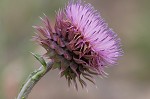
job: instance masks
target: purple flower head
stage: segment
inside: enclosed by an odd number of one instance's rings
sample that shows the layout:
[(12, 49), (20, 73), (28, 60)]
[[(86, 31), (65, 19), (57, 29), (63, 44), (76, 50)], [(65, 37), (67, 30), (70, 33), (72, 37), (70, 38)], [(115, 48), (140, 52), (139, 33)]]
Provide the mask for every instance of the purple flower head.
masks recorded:
[(69, 87), (73, 80), (75, 86), (77, 89), (77, 84), (76, 79), (78, 79), (82, 86), (82, 87), (86, 86), (86, 85), (85, 81), (81, 78), (84, 78), (94, 83), (93, 76), (91, 75), (98, 75), (105, 76), (106, 74), (104, 71), (104, 67), (115, 64), (118, 59), (118, 57), (122, 55), (122, 51), (120, 47), (120, 40), (114, 32), (112, 31), (101, 17), (97, 11), (89, 4), (83, 4), (80, 0), (76, 2), (70, 1), (68, 4), (65, 8), (58, 11), (56, 18), (55, 28), (55, 32), (52, 31), (48, 18), (42, 20), (45, 25), (45, 27), (37, 26), (34, 27), (42, 34), (42, 36), (38, 34), (34, 37), (39, 43), (41, 45), (48, 51), (45, 55), (52, 59), (54, 59), (55, 63), (53, 67), (54, 68), (59, 68), (60, 70), (60, 74), (61, 76), (65, 76), (68, 81)]

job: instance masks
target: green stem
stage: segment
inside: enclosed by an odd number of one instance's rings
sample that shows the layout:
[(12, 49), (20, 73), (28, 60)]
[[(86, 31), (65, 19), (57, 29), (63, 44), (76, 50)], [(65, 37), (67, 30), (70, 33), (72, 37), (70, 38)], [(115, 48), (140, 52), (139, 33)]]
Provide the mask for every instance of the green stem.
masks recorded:
[(17, 99), (27, 99), (28, 95), (31, 91), (35, 84), (48, 72), (51, 68), (53, 64), (53, 61), (49, 61), (51, 62), (48, 62), (46, 68), (43, 67), (45, 66), (42, 66), (37, 70), (30, 74), (30, 75), (25, 83), (21, 89), (18, 95)]

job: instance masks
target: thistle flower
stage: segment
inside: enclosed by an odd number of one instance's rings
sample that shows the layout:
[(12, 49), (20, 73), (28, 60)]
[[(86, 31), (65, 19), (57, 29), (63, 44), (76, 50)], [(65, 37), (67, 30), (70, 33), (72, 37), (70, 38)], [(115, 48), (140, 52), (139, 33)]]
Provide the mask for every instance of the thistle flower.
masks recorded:
[(86, 4), (82, 3), (80, 0), (76, 2), (72, 1), (71, 0), (68, 4), (64, 9), (60, 9), (57, 13), (55, 27), (55, 31), (52, 31), (52, 29), (50, 25), (50, 22), (47, 16), (45, 16), (45, 20), (41, 18), (43, 22), (45, 25), (44, 27), (40, 26), (33, 26), (42, 34), (37, 34), (34, 38), (38, 43), (46, 49), (47, 53), (45, 54), (48, 58), (52, 59), (56, 62), (53, 66), (54, 70), (56, 68), (60, 69), (60, 74), (61, 76), (65, 76), (68, 81), (68, 86), (69, 84), (69, 87), (72, 82), (74, 83), (76, 88), (78, 88), (77, 84), (76, 79), (78, 79), (82, 87), (86, 87), (87, 85), (83, 78), (87, 79), (93, 83), (95, 83), (93, 79), (93, 75), (99, 75), (103, 76), (108, 75), (104, 72), (104, 68), (111, 65), (115, 64), (118, 59), (118, 57), (122, 55), (122, 51), (120, 47), (120, 39), (116, 36), (118, 35), (114, 33), (112, 29), (110, 29), (98, 12), (90, 5), (92, 4)]

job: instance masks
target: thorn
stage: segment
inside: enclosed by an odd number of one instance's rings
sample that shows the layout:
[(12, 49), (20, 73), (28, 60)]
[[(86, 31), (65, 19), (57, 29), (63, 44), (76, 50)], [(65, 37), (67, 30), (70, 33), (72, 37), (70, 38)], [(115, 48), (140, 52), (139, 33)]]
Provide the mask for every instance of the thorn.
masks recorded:
[(37, 26), (31, 26), (35, 29), (37, 29), (39, 27)]
[(47, 17), (45, 13), (42, 14), (46, 17)]
[(89, 91), (87, 87), (85, 88), (87, 93), (89, 92)]
[(102, 75), (98, 75), (99, 78), (103, 79)]
[(98, 87), (99, 86), (95, 85), (95, 88), (98, 89)]
[(63, 71), (59, 71), (58, 76), (60, 76), (62, 72)]
[(93, 79), (96, 84), (96, 81), (93, 77)]
[(104, 75), (105, 78), (107, 78), (109, 77)]
[(104, 71), (103, 70), (104, 75), (108, 76), (109, 74)]
[(45, 20), (43, 18), (39, 16), (39, 18), (43, 21)]
[(60, 77), (58, 77), (58, 80), (60, 80)]

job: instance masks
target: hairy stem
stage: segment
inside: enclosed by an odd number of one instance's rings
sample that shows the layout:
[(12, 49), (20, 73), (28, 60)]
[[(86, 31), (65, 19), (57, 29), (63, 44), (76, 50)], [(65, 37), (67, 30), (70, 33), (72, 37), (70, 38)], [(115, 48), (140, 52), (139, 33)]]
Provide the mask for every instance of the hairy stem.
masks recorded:
[(28, 95), (31, 91), (35, 84), (48, 72), (51, 68), (53, 64), (53, 61), (49, 61), (47, 64), (46, 68), (45, 69), (42, 65), (38, 70), (36, 70), (32, 73), (31, 73), (26, 81), (22, 87), (18, 95), (17, 99), (27, 99)]

